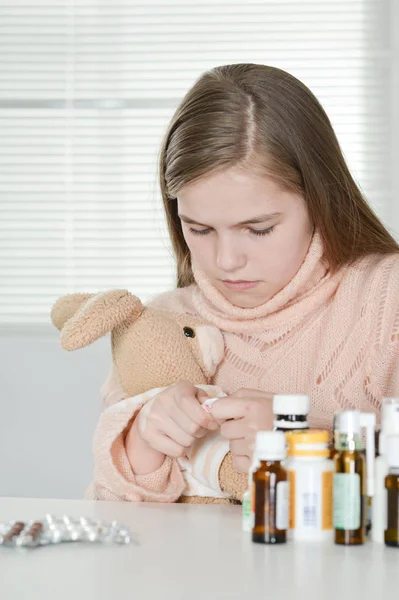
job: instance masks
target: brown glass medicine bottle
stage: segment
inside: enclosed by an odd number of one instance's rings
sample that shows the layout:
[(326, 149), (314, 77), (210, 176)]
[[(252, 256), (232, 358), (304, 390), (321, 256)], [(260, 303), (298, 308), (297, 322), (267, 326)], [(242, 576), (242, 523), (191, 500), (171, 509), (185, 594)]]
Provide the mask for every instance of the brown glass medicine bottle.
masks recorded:
[(254, 526), (252, 530), (252, 541), (256, 543), (274, 544), (285, 543), (289, 516), (289, 487), (286, 470), (282, 467), (281, 462), (285, 457), (286, 451), (285, 436), (283, 432), (275, 431), (263, 431), (257, 433), (256, 439), (255, 458), (260, 466), (253, 472), (254, 495)]
[[(333, 517), (335, 533), (335, 543), (343, 545), (359, 545), (364, 543), (366, 530), (367, 492), (366, 462), (361, 434), (361, 427), (368, 428), (367, 439), (374, 441), (374, 433), (375, 415), (354, 410), (337, 413), (335, 421), (335, 443), (333, 491)], [(374, 463), (374, 442), (367, 449), (368, 454)], [(372, 482), (373, 472), (370, 476)]]
[(384, 535), (384, 541), (387, 546), (399, 547), (399, 435), (386, 437), (387, 460), (389, 468), (389, 472), (385, 479), (385, 486), (387, 494), (387, 523)]

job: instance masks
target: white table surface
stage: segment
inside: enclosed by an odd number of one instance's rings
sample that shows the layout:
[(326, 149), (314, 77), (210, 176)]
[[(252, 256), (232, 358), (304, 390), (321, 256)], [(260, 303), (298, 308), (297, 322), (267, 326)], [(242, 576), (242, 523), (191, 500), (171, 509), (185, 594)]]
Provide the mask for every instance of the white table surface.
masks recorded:
[(37, 519), (47, 514), (80, 516), (121, 521), (138, 534), (141, 545), (115, 546), (80, 544), (67, 544), (30, 550), (16, 550), (0, 547), (0, 598), (5, 600), (24, 599), (34, 600), (127, 599), (187, 600), (236, 599), (242, 600), (303, 598), (307, 600), (374, 600), (384, 597), (399, 598), (399, 550), (369, 542), (361, 547), (342, 547), (329, 543), (291, 543), (275, 546), (253, 544), (241, 530), (241, 507), (114, 503), (62, 500), (0, 498), (0, 521)]

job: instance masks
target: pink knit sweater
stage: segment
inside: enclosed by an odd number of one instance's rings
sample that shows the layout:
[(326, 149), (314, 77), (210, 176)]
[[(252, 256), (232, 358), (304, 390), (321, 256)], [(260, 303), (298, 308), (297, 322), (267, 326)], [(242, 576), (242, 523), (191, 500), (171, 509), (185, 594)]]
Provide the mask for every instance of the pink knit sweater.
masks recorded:
[[(357, 408), (363, 411), (378, 411), (383, 396), (399, 395), (399, 254), (384, 256), (371, 255), (331, 276), (322, 260), (322, 243), (316, 233), (300, 270), (286, 287), (263, 305), (252, 309), (245, 309), (234, 306), (216, 289), (203, 273), (194, 265), (195, 284), (159, 296), (151, 304), (171, 311), (196, 315), (219, 327), (223, 332), (226, 350), (224, 359), (216, 372), (213, 383), (228, 394), (245, 387), (276, 393), (308, 393), (312, 403), (310, 418), (311, 426), (331, 428), (334, 413), (339, 410)], [(123, 432), (135, 413), (112, 374), (102, 389), (104, 404), (108, 407), (101, 416), (94, 439), (95, 475), (86, 497), (100, 499), (121, 499), (131, 501), (175, 501), (183, 492), (185, 484), (178, 461), (167, 458), (158, 471), (146, 476), (134, 476), (124, 449)]]

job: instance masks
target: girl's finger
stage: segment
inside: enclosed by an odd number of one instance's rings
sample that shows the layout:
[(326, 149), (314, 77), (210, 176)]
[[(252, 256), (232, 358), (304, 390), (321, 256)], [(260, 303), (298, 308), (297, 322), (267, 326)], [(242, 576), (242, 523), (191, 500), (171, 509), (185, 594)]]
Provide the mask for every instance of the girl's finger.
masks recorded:
[(230, 449), (233, 455), (238, 456), (244, 456), (248, 457), (248, 458), (252, 456), (252, 452), (249, 446), (252, 446), (247, 439), (243, 438), (242, 439), (238, 439), (230, 441)]
[(174, 412), (170, 414), (170, 416), (182, 430), (186, 432), (187, 434), (196, 438), (202, 438), (205, 434), (209, 432), (209, 429), (199, 425), (188, 416), (180, 407), (176, 405)]
[(157, 435), (154, 435), (154, 439), (152, 439), (152, 435), (148, 440), (152, 448), (164, 454), (169, 457), (175, 458), (182, 457), (187, 452), (186, 448), (178, 444), (170, 438), (161, 432), (157, 432)]
[(233, 455), (233, 467), (238, 471), (244, 473), (248, 473), (251, 463), (250, 459), (246, 456), (237, 456)]
[(171, 417), (167, 417), (162, 424), (162, 433), (181, 446), (186, 448), (190, 448), (194, 442), (195, 438), (182, 429)]
[(226, 421), (221, 425), (220, 432), (223, 437), (228, 440), (232, 440), (244, 438), (248, 433), (248, 428), (247, 423), (245, 417), (240, 419), (235, 419)]
[(246, 399), (227, 397), (220, 398), (220, 399), (212, 405), (211, 410), (211, 415), (218, 421), (225, 421), (229, 419), (239, 419), (245, 416), (247, 411), (246, 407), (247, 407), (249, 401)]

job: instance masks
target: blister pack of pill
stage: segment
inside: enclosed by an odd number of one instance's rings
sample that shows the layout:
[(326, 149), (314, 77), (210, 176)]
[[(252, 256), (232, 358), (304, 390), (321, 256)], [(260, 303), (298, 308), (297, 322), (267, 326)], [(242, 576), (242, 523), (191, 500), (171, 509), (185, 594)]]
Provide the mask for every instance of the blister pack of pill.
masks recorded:
[(15, 548), (33, 548), (69, 542), (103, 543), (128, 544), (132, 542), (137, 543), (137, 538), (133, 536), (129, 528), (115, 521), (108, 522), (90, 519), (82, 516), (78, 517), (70, 517), (66, 515), (59, 517), (47, 514), (44, 518), (30, 521), (15, 520), (7, 523), (0, 523), (0, 546)]

